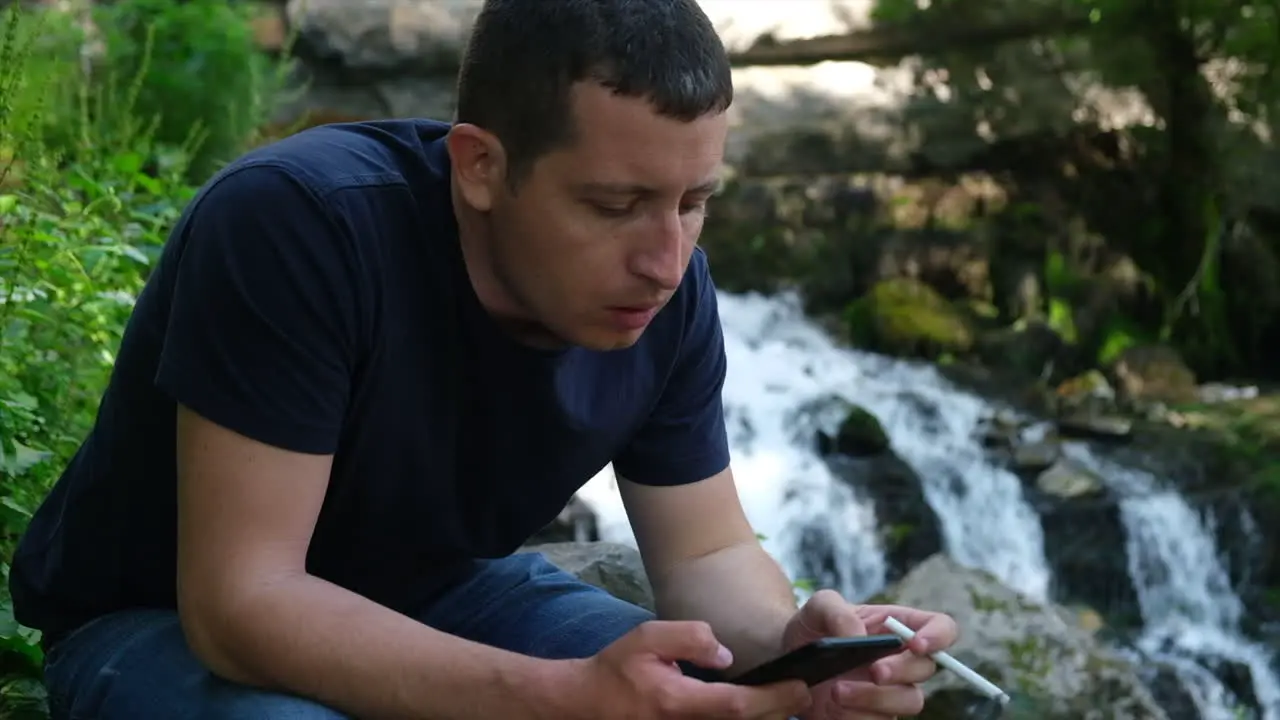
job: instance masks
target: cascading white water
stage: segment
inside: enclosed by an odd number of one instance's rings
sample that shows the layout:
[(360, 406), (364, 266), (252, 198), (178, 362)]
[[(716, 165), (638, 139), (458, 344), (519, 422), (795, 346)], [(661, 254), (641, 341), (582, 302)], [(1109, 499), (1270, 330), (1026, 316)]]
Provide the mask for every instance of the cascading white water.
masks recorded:
[(1226, 661), (1248, 669), (1258, 704), (1264, 709), (1262, 720), (1280, 720), (1280, 679), (1273, 668), (1276, 652), (1244, 638), (1240, 628), (1245, 608), (1234, 590), (1218, 549), (1209, 519), (1194, 510), (1182, 495), (1161, 485), (1157, 478), (1146, 472), (1106, 461), (1076, 443), (1064, 446), (1067, 456), (1102, 477), (1121, 499), (1119, 505), (1126, 532), (1130, 575), (1135, 587), (1145, 626), (1137, 648), (1148, 658), (1172, 667), (1205, 720), (1237, 720), (1239, 701), (1221, 681), (1204, 667), (1204, 662)]
[[(859, 599), (883, 588), (886, 564), (877, 534), (875, 515), (849, 486), (833, 477), (816, 453), (811, 438), (797, 437), (793, 418), (807, 403), (835, 395), (865, 407), (881, 420), (896, 452), (921, 475), (927, 500), (938, 514), (947, 552), (959, 562), (991, 572), (1008, 585), (1036, 598), (1046, 595), (1050, 577), (1043, 551), (1043, 534), (1037, 516), (1022, 497), (1018, 478), (986, 460), (975, 431), (988, 405), (979, 398), (948, 386), (933, 368), (842, 348), (815, 324), (805, 318), (795, 297), (719, 294), (729, 368), (723, 395), (729, 417), (734, 470), (749, 520), (765, 538), (766, 547), (796, 577), (801, 536), (816, 524), (827, 528), (844, 594)], [(581, 495), (599, 514), (603, 537), (634, 543), (608, 468), (588, 484)]]
[[(960, 563), (989, 571), (1009, 586), (1037, 599), (1046, 597), (1051, 577), (1044, 553), (1044, 536), (1038, 516), (1024, 499), (1018, 478), (989, 460), (978, 439), (978, 425), (992, 411), (987, 401), (949, 385), (932, 367), (841, 348), (823, 330), (803, 316), (796, 297), (719, 294), (729, 368), (724, 391), (735, 472), (748, 518), (765, 539), (765, 546), (796, 578), (802, 536), (817, 525), (830, 540), (842, 591), (850, 598), (866, 597), (882, 588), (887, 568), (870, 504), (828, 471), (809, 438), (798, 436), (794, 418), (810, 402), (835, 394), (864, 407), (880, 418), (895, 450), (921, 476), (925, 497), (939, 518), (946, 552)], [(1134, 488), (1122, 504), (1131, 568), (1147, 624), (1140, 650), (1176, 669), (1200, 708), (1203, 720), (1237, 720), (1227, 713), (1233, 701), (1220, 681), (1186, 656), (1190, 654), (1233, 660), (1251, 669), (1259, 702), (1275, 707), (1279, 685), (1267, 667), (1266, 651), (1239, 635), (1240, 602), (1227, 581), (1210, 532), (1176, 493), (1152, 494), (1155, 478), (1099, 459), (1083, 447), (1071, 447), (1071, 454), (1119, 488)], [(608, 467), (579, 494), (596, 511), (603, 539), (635, 544)], [(1262, 720), (1280, 720), (1275, 708)]]

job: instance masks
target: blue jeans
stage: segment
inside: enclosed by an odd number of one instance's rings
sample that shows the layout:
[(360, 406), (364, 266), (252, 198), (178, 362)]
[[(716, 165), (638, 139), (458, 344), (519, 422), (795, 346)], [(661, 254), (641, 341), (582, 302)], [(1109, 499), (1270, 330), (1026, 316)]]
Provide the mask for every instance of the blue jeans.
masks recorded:
[[(49, 652), (45, 672), (53, 720), (341, 720), (347, 716), (311, 700), (234, 684), (211, 674), (188, 649), (176, 612), (170, 610), (123, 611), (94, 620), (65, 637)], [(540, 554), (524, 553), (480, 563), (480, 570), (449, 591), (417, 618), (431, 627), (478, 642), (537, 657), (553, 659), (591, 656), (652, 616), (648, 611), (614, 597), (556, 568)]]

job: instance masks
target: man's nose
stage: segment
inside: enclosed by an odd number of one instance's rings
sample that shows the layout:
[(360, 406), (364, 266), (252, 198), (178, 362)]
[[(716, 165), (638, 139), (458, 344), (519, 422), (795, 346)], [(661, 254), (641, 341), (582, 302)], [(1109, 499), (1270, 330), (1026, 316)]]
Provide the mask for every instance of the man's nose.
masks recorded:
[(642, 251), (636, 256), (633, 271), (651, 281), (665, 291), (672, 292), (678, 287), (683, 277), (685, 266), (684, 260), (685, 256), (686, 233), (679, 211), (661, 212), (651, 225)]

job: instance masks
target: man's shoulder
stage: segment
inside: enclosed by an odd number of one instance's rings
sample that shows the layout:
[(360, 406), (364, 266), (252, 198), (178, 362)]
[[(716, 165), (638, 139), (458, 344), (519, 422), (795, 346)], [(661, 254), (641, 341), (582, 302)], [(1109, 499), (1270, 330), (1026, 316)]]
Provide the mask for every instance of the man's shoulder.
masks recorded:
[(209, 185), (255, 174), (250, 170), (267, 167), (284, 174), (318, 198), (328, 198), (343, 190), (412, 189), (416, 192), (428, 191), (438, 184), (443, 187), (448, 178), (448, 157), (440, 141), (448, 132), (450, 124), (424, 119), (394, 119), (330, 124), (313, 127), (257, 148), (241, 156), (221, 170)]

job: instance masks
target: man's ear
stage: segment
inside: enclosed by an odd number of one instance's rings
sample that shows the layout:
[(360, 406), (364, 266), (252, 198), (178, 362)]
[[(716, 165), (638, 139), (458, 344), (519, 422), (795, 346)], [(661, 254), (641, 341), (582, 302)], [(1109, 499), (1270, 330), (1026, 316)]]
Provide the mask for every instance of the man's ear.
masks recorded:
[(462, 123), (452, 126), (446, 141), (452, 164), (454, 180), (467, 204), (481, 212), (489, 211), (505, 179), (507, 166), (504, 148), (496, 136), (480, 127), (470, 124)]

